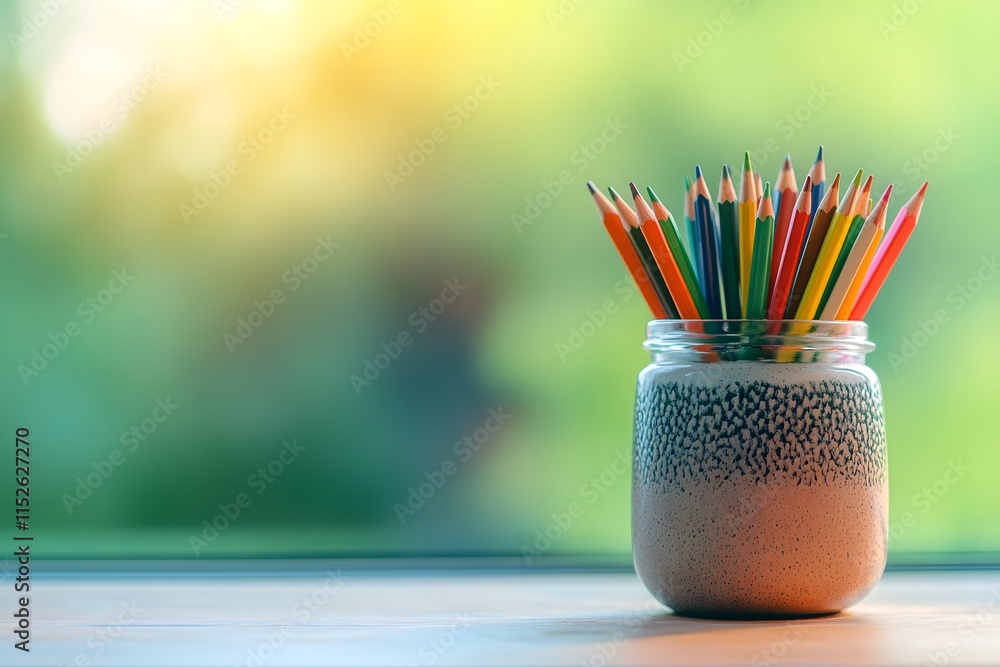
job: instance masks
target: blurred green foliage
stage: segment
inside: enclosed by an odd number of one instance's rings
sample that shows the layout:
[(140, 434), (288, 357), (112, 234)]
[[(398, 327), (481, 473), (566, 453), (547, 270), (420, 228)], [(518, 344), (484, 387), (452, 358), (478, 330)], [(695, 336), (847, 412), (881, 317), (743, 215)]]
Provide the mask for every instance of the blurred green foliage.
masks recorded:
[[(866, 168), (879, 190), (894, 181), (893, 212), (926, 179), (932, 182), (919, 228), (868, 318), (877, 350), (869, 360), (883, 381), (889, 433), (891, 506), (895, 552), (1000, 550), (997, 420), (1000, 361), (991, 351), (1000, 322), (995, 260), (1000, 234), (990, 202), (997, 137), (1000, 4), (979, 2), (917, 4), (850, 0), (832, 6), (759, 0), (614, 4), (601, 2), (410, 3), (248, 0), (221, 14), (212, 3), (75, 1), (44, 21), (30, 0), (0, 7), (0, 279), (4, 287), (2, 420), (11, 443), (17, 425), (32, 429), (33, 523), (39, 556), (179, 557), (404, 554), (517, 554), (575, 500), (586, 510), (545, 552), (629, 557), (629, 480), (601, 476), (630, 445), (635, 375), (647, 360), (641, 345), (647, 312), (635, 294), (615, 287), (626, 276), (585, 192), (584, 183), (652, 185), (673, 211), (681, 212), (681, 182), (697, 161), (711, 175), (750, 149), (766, 180), (775, 178), (784, 152), (792, 154), (800, 181), (821, 142), (831, 174)], [(556, 351), (609, 298), (617, 308), (572, 355)], [(103, 291), (121, 270), (134, 277), (119, 292)], [(276, 466), (285, 440), (305, 449)], [(955, 483), (942, 481), (955, 464), (967, 469)], [(11, 475), (4, 475), (0, 493), (11, 498)], [(157, 399), (178, 405), (168, 417)]]

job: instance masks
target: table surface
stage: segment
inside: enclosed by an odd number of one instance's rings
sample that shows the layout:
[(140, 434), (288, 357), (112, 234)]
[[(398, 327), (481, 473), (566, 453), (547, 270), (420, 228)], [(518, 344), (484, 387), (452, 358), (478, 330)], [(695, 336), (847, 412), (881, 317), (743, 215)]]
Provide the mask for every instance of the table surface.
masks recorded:
[[(888, 572), (868, 598), (847, 612), (826, 618), (796, 621), (710, 621), (677, 617), (654, 602), (631, 572), (515, 571), (376, 571), (325, 569), (293, 572), (81, 573), (32, 575), (30, 655), (13, 649), (11, 614), (4, 609), (0, 626), (5, 645), (0, 651), (0, 665), (487, 665), (825, 665), (1000, 665), (1000, 571)], [(10, 590), (3, 607), (13, 608)]]

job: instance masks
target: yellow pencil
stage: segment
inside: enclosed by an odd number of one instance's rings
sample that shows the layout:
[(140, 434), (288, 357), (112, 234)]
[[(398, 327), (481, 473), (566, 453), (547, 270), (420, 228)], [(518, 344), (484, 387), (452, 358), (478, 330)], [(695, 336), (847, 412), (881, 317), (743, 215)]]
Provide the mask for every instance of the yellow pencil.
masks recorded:
[(757, 199), (754, 176), (750, 163), (749, 152), (745, 153), (744, 168), (742, 173), (737, 211), (739, 234), (739, 256), (740, 286), (742, 313), (747, 312), (751, 268), (757, 206)]
[(835, 320), (845, 304), (847, 294), (869, 252), (875, 245), (880, 234), (884, 229), (887, 205), (893, 186), (889, 185), (879, 202), (864, 220), (861, 230), (849, 252), (834, 286), (819, 318), (823, 320)]
[(852, 280), (841, 305), (834, 319), (843, 320), (849, 319), (862, 287), (864, 280), (872, 263), (882, 238), (885, 232), (885, 215), (883, 215), (879, 223), (874, 236), (855, 275)]
[(807, 283), (796, 313), (796, 319), (815, 320), (822, 296), (848, 232), (856, 208), (863, 170), (859, 170), (848, 188), (834, 216), (819, 252), (815, 265)]

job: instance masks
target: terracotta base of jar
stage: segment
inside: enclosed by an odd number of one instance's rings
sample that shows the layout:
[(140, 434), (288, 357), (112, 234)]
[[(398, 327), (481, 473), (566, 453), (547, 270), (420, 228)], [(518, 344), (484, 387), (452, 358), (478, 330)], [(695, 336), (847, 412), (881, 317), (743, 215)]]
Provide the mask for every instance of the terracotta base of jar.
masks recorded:
[(636, 570), (641, 580), (655, 598), (679, 614), (702, 617), (785, 618), (836, 613), (860, 600), (872, 589), (882, 573), (886, 558), (886, 489), (884, 485), (853, 484), (845, 480), (809, 485), (781, 480), (760, 484), (754, 478), (734, 476), (722, 484), (687, 484), (683, 491), (636, 486), (633, 499), (633, 548)]

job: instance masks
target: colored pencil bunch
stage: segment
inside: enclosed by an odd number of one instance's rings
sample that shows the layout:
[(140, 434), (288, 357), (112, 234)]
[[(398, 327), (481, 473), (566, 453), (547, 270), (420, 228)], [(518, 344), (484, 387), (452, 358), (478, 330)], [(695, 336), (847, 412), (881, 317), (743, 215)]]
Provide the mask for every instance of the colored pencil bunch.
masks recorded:
[(715, 207), (701, 167), (695, 167), (694, 180), (686, 178), (684, 208), (686, 244), (682, 240), (673, 216), (650, 187), (648, 203), (634, 183), (629, 184), (634, 208), (611, 187), (609, 200), (591, 181), (587, 183), (608, 232), (656, 319), (863, 320), (917, 223), (926, 192), (927, 182), (900, 208), (891, 227), (885, 231), (891, 184), (873, 205), (873, 178), (858, 171), (842, 195), (840, 173), (827, 188), (823, 147), (799, 190), (790, 157), (786, 156), (773, 188), (752, 171), (749, 154), (745, 154), (738, 194), (728, 167), (723, 166)]

